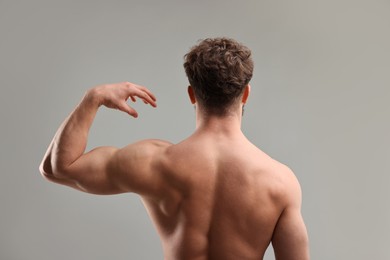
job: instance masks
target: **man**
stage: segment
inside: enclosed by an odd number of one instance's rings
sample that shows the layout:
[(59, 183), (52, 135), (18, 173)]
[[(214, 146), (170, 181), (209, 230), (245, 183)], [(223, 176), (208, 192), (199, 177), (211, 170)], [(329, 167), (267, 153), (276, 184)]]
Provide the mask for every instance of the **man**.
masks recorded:
[(89, 129), (100, 106), (117, 109), (137, 118), (137, 112), (127, 104), (126, 100), (142, 99), (144, 103), (156, 107), (156, 98), (147, 88), (128, 82), (98, 86), (88, 90), (81, 102), (60, 127), (46, 153), (40, 167), (41, 174), (50, 181), (69, 186), (82, 191), (97, 194), (113, 194), (131, 192), (139, 194), (157, 228), (162, 241), (165, 259), (262, 259), (271, 241), (277, 260), (309, 260), (307, 232), (301, 215), (301, 192), (299, 183), (290, 169), (270, 157), (250, 143), (240, 130), (243, 109), (250, 92), (249, 82), (252, 76), (253, 66), (250, 50), (232, 39), (217, 38), (203, 40), (186, 54), (184, 66), (190, 83), (188, 90), (189, 97), (196, 110), (196, 130), (190, 137), (177, 144), (159, 140), (143, 140), (119, 149), (112, 147), (100, 147), (85, 153)]

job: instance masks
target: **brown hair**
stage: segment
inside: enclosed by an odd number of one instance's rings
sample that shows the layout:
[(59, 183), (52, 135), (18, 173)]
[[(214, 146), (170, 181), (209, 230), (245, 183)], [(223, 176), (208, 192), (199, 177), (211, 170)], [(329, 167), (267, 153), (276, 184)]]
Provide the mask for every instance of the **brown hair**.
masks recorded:
[(185, 71), (190, 83), (194, 90), (197, 100), (205, 109), (209, 113), (219, 115), (225, 115), (228, 109), (242, 94), (246, 85), (248, 84), (252, 77), (253, 71), (253, 62), (251, 58), (251, 51), (245, 46), (232, 39), (226, 38), (209, 38), (199, 42), (199, 44), (193, 47), (184, 57), (185, 61), (184, 65)]

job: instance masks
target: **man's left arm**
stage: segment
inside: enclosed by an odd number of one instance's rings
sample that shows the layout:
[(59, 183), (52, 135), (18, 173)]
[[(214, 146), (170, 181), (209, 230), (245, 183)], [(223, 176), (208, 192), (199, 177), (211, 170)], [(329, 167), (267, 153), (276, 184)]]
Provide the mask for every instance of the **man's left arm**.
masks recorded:
[[(156, 100), (153, 94), (149, 90), (144, 87), (127, 82), (115, 84), (103, 85), (88, 90), (81, 102), (59, 128), (50, 145), (46, 153), (40, 166), (40, 170), (43, 176), (51, 181), (78, 189), (85, 192), (100, 194), (112, 194), (126, 192), (126, 187), (120, 184), (118, 175), (119, 171), (118, 158), (121, 157), (122, 150), (112, 147), (99, 147), (85, 154), (89, 130), (95, 117), (99, 107), (103, 105), (107, 107), (125, 112), (134, 117), (138, 116), (137, 112), (127, 104), (128, 97), (134, 101), (136, 97), (142, 99), (145, 104), (156, 106)], [(130, 146), (127, 150), (135, 149)]]

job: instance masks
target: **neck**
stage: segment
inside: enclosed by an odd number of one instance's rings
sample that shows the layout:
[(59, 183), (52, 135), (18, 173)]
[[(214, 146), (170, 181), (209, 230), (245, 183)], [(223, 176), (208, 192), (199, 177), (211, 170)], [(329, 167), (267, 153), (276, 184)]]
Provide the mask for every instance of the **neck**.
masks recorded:
[(242, 134), (241, 130), (242, 112), (242, 106), (241, 106), (233, 111), (229, 111), (226, 115), (220, 116), (211, 115), (203, 111), (197, 105), (196, 110), (196, 132), (202, 131), (206, 131), (210, 133), (211, 132), (219, 134), (226, 134), (228, 135), (237, 133)]

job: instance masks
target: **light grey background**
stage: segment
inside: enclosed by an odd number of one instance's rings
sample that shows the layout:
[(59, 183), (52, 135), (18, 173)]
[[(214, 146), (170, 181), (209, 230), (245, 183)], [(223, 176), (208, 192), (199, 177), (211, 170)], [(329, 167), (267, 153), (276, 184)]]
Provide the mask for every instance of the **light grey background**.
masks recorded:
[[(259, 147), (294, 170), (303, 188), (303, 212), (310, 238), (312, 260), (344, 259), (390, 259), (390, 188), (390, 125), (389, 121), (390, 73), (390, 2), (385, 0), (249, 1), (2, 1), (0, 5), (0, 96), (1, 114), (0, 243), (0, 260), (123, 259), (162, 259), (162, 252), (158, 237), (137, 196), (132, 194), (112, 196), (94, 196), (46, 182), (39, 175), (38, 166), (46, 148), (60, 123), (79, 101), (85, 91), (94, 85), (128, 80), (149, 87), (158, 97), (158, 110), (136, 105), (141, 116), (135, 120), (123, 113), (101, 109), (91, 130), (89, 148), (101, 145), (115, 145), (120, 147), (139, 139), (154, 137), (176, 142), (188, 136), (194, 128), (194, 113), (186, 94), (187, 81), (182, 66), (183, 56), (198, 40), (206, 37), (225, 36), (236, 38), (252, 49), (255, 67), (252, 89), (243, 124), (243, 131)], [(270, 250), (265, 259), (274, 259)]]

